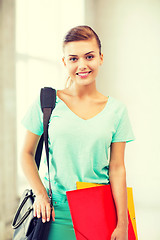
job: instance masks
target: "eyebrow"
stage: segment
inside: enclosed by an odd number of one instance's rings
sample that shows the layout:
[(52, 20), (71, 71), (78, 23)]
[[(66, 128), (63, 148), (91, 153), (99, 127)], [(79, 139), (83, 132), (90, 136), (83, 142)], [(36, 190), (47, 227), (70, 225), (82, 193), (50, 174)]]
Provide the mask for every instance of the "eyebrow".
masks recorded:
[[(91, 51), (85, 54), (83, 55), (87, 55), (94, 52), (95, 51)], [(77, 56), (79, 55), (74, 55), (70, 54), (69, 56)]]

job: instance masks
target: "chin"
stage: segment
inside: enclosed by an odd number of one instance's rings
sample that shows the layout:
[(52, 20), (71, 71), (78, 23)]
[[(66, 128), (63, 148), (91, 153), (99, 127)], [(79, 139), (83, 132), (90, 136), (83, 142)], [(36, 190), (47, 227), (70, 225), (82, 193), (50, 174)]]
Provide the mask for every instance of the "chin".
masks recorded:
[(89, 85), (93, 83), (94, 81), (95, 80), (91, 81), (83, 80), (85, 81), (78, 81), (77, 84), (81, 85), (85, 85), (83, 86), (88, 85)]

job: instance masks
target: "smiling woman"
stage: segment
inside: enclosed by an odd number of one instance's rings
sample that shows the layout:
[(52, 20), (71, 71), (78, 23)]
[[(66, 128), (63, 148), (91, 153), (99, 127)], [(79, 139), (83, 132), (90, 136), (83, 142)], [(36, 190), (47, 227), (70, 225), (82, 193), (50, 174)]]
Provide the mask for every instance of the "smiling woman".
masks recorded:
[[(68, 202), (66, 196), (66, 191), (76, 189), (76, 182), (90, 182), (102, 184), (111, 184), (111, 187), (116, 206), (118, 219), (116, 228), (112, 234), (111, 240), (127, 240), (127, 230), (128, 226), (127, 211), (127, 199), (126, 176), (124, 162), (125, 143), (135, 140), (130, 123), (127, 110), (125, 105), (112, 97), (105, 96), (96, 90), (96, 79), (99, 69), (103, 62), (103, 55), (101, 52), (101, 46), (99, 38), (91, 28), (87, 26), (79, 26), (70, 30), (66, 35), (63, 46), (63, 51), (64, 55), (62, 59), (72, 83), (69, 87), (62, 90), (56, 90), (56, 105), (51, 116), (49, 126), (49, 141), (51, 184), (54, 199), (53, 203), (52, 216), (53, 220), (50, 230), (48, 240), (60, 240), (58, 239), (72, 240), (76, 240)], [(35, 216), (40, 217), (41, 215), (44, 222), (50, 218), (51, 209), (48, 209), (48, 172), (46, 172), (44, 179), (41, 181), (34, 163), (34, 153), (39, 137), (43, 132), (43, 116), (40, 104), (40, 99), (38, 98), (29, 110), (23, 120), (23, 124), (28, 130), (22, 153), (22, 165), (25, 173), (29, 180), (36, 195), (36, 200), (34, 206), (34, 210)], [(110, 147), (110, 160), (108, 157)]]
[[(85, 64), (89, 63), (89, 61), (91, 61), (90, 66), (91, 68), (98, 58), (99, 64), (97, 65), (101, 65), (103, 62), (103, 55), (101, 52), (101, 44), (100, 40), (98, 36), (94, 30), (88, 26), (77, 26), (79, 27), (72, 28), (66, 35), (64, 39), (63, 46), (64, 57), (63, 60), (65, 66), (69, 67), (69, 63), (69, 62), (78, 63), (78, 65), (80, 61), (81, 66), (79, 66), (80, 71), (75, 73), (82, 79), (84, 79), (88, 77), (88, 75), (91, 75), (92, 71), (92, 70), (87, 71)], [(65, 87), (67, 85), (69, 79), (70, 81), (69, 85), (70, 87), (73, 82), (73, 80), (68, 71), (70, 77), (67, 79)], [(81, 55), (76, 55), (79, 51), (77, 50), (81, 50)], [(72, 42), (73, 43), (74, 41), (75, 45), (73, 46)], [(90, 49), (89, 53), (88, 49)], [(75, 68), (76, 64), (74, 64)], [(83, 53), (82, 51), (83, 48)]]
[[(99, 50), (96, 39), (95, 38), (91, 38), (91, 39), (77, 41), (73, 43), (74, 42), (70, 42), (65, 45), (64, 50), (64, 55), (63, 60), (64, 64), (67, 69), (68, 73), (71, 78), (73, 82), (80, 84), (89, 84), (94, 82), (99, 70), (99, 66), (103, 63), (103, 53), (99, 54)], [(83, 81), (79, 80), (83, 79)]]

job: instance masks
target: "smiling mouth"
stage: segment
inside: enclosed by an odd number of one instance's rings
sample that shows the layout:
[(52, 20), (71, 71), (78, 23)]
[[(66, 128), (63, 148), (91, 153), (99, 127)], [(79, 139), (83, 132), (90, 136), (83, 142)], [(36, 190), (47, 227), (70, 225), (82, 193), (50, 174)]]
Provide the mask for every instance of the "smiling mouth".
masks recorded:
[(80, 72), (75, 74), (83, 78), (87, 77), (91, 72), (92, 71), (87, 71), (89, 72)]

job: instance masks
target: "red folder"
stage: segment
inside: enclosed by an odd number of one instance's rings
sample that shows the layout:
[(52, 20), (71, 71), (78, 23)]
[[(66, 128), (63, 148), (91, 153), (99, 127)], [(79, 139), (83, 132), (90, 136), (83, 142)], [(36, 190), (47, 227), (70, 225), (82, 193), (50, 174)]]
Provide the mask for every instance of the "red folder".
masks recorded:
[[(77, 240), (110, 240), (112, 233), (116, 226), (117, 222), (116, 208), (114, 202), (110, 185), (105, 185), (88, 188), (81, 189), (69, 191), (66, 192), (67, 197), (71, 215), (74, 229)], [(128, 240), (136, 240), (135, 236), (130, 218), (128, 213), (129, 219), (129, 236)]]

